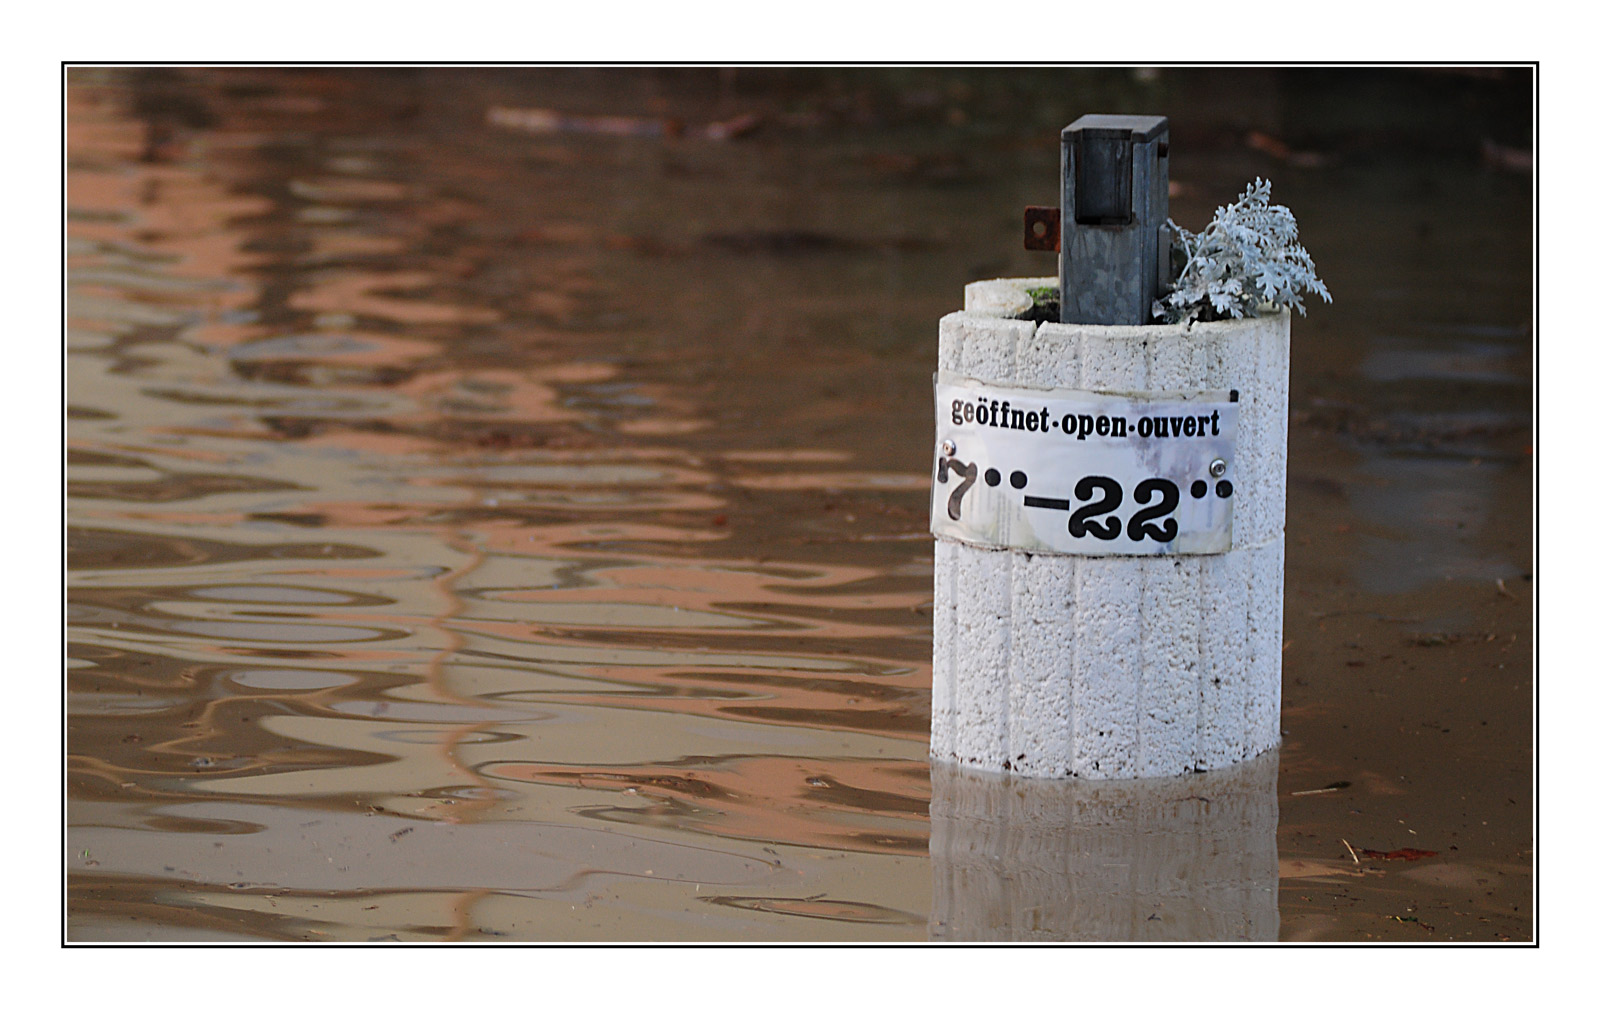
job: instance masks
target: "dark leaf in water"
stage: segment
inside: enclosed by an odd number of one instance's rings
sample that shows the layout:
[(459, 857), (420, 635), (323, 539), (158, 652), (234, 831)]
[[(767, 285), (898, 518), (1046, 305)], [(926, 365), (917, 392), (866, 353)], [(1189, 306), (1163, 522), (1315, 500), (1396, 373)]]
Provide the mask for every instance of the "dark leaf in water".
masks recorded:
[(1362, 848), (1361, 852), (1363, 856), (1374, 859), (1416, 861), (1428, 857), (1438, 855), (1436, 851), (1408, 847), (1387, 851)]

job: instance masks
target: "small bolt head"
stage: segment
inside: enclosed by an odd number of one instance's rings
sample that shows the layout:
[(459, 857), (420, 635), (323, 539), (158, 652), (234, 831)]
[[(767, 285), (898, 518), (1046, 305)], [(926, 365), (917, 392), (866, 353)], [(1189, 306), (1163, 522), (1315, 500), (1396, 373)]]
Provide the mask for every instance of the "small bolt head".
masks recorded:
[(1221, 478), (1227, 471), (1227, 464), (1223, 459), (1217, 458), (1210, 463), (1208, 471), (1213, 478)]
[(956, 446), (953, 440), (949, 439), (945, 439), (940, 444), (939, 448), (940, 454), (946, 458), (952, 458), (956, 451)]

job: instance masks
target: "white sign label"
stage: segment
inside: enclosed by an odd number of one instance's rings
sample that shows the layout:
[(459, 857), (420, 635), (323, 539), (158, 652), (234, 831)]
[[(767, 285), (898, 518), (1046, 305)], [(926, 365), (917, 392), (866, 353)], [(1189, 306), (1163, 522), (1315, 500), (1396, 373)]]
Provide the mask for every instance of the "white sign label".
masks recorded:
[(1093, 555), (1211, 554), (1230, 550), (1234, 494), (1241, 491), (1232, 481), (1239, 404), (1226, 392), (1105, 393), (1074, 390), (1039, 390), (995, 385), (942, 372), (936, 378), (937, 425), (931, 527), (934, 535), (974, 544), (1043, 553)]

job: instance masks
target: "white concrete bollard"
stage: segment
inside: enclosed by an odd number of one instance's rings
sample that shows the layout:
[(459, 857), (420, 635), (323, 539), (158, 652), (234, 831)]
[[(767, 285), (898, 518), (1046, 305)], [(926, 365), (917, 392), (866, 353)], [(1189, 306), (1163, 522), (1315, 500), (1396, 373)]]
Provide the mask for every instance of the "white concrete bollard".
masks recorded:
[(946, 764), (932, 767), (930, 856), (934, 875), (928, 937), (941, 942), (1036, 942), (1275, 941), (1279, 938), (1278, 753), (1273, 752), (1195, 779), (1169, 778), (1143, 781), (1001, 780)]
[[(1057, 520), (1041, 508), (1024, 509), (1005, 485), (967, 480), (971, 502), (990, 508), (991, 528), (1035, 548), (997, 548), (946, 519), (956, 481), (934, 483), (935, 597), (931, 757), (966, 767), (1036, 777), (1122, 778), (1164, 776), (1221, 768), (1262, 753), (1279, 743), (1289, 334), (1287, 311), (1252, 319), (1185, 325), (1101, 326), (1018, 320), (1031, 304), (1028, 289), (1056, 285), (1054, 278), (985, 281), (966, 287), (966, 309), (940, 320), (940, 382), (974, 380), (1011, 390), (1079, 390), (1120, 394), (1125, 404), (1144, 396), (1238, 393), (1229, 460), (1209, 464), (1232, 484), (1231, 529), (1203, 552), (1081, 555), (1047, 551), (1042, 522)], [(1182, 494), (1184, 508), (1223, 508), (1214, 493), (1207, 501), (1201, 479)], [(1183, 544), (1103, 543), (1086, 536), (1086, 550), (1181, 549)], [(942, 439), (941, 451), (993, 432), (969, 425)], [(984, 475), (993, 482), (1004, 467), (995, 464)]]

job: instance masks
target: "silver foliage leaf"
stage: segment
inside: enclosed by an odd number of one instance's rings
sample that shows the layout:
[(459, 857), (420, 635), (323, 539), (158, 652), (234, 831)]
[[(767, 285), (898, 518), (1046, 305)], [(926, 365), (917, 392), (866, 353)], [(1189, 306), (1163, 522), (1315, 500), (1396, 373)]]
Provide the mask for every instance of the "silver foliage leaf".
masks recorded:
[(1219, 208), (1210, 224), (1196, 235), (1169, 221), (1175, 238), (1187, 260), (1169, 295), (1153, 304), (1153, 313), (1167, 323), (1209, 319), (1257, 317), (1263, 309), (1293, 308), (1305, 315), (1302, 292), (1317, 293), (1328, 303), (1333, 299), (1315, 272), (1315, 265), (1307, 251), (1298, 243), (1297, 223), (1287, 207), (1270, 205), (1271, 182), (1256, 178), (1232, 205)]

